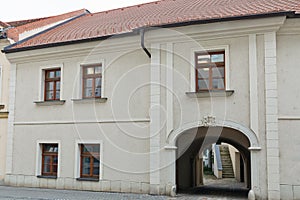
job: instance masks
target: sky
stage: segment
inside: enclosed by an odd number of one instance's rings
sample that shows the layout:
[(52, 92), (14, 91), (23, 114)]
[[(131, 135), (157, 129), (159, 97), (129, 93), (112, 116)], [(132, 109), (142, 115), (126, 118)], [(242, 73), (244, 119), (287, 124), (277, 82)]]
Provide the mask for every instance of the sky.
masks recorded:
[(9, 0), (4, 2), (1, 6), (0, 17), (0, 21), (6, 22), (26, 19), (30, 19), (51, 16), (65, 13), (84, 8), (89, 10), (91, 12), (96, 12), (134, 5), (149, 2), (156, 1), (154, 0), (22, 0), (24, 1), (16, 0)]

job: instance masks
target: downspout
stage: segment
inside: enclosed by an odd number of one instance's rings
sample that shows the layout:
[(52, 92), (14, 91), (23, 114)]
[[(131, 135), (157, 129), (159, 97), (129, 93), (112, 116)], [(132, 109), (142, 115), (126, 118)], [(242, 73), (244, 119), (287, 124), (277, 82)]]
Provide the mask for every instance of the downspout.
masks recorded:
[(144, 39), (145, 33), (145, 29), (140, 29), (141, 42), (141, 46), (145, 52), (148, 56), (150, 58), (151, 58), (151, 54), (145, 46), (144, 41), (145, 37)]

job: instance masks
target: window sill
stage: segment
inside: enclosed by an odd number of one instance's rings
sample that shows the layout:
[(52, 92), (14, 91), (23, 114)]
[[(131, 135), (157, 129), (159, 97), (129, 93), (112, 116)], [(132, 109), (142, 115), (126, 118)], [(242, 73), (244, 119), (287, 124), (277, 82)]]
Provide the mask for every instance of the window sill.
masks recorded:
[(50, 179), (57, 179), (57, 176), (48, 176), (38, 175), (37, 178), (41, 178)]
[(55, 100), (53, 101), (34, 101), (35, 104), (39, 106), (45, 106), (58, 105), (62, 105), (67, 101), (65, 100)]
[(5, 112), (1, 111), (0, 114), (0, 119), (3, 118), (8, 118), (8, 116), (9, 112)]
[(198, 98), (215, 97), (225, 97), (225, 96), (227, 97), (233, 95), (234, 91), (235, 90), (221, 90), (219, 91), (207, 91), (191, 92), (186, 92), (186, 95), (189, 97), (194, 98)]
[(75, 103), (104, 103), (106, 102), (108, 98), (86, 98), (82, 99), (70, 99)]
[(93, 178), (78, 178), (75, 180), (80, 181), (86, 181), (99, 182), (99, 179)]

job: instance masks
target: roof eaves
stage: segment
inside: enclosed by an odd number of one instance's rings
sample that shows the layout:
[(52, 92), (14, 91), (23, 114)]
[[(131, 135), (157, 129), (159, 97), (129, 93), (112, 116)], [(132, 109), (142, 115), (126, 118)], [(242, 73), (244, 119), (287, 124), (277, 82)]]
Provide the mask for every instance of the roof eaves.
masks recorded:
[[(259, 14), (249, 15), (231, 17), (221, 18), (212, 19), (198, 20), (189, 21), (170, 24), (157, 25), (153, 26), (148, 26), (140, 27), (136, 29), (133, 30), (133, 32), (118, 34), (118, 36), (126, 36), (126, 35), (134, 33), (141, 29), (149, 28), (169, 28), (186, 26), (190, 25), (203, 24), (220, 22), (241, 20), (252, 19), (253, 19), (282, 16), (286, 16), (290, 18), (295, 17), (300, 17), (300, 15), (296, 15), (294, 11), (283, 11), (281, 12), (276, 12)], [(60, 42), (33, 46), (23, 47), (12, 49), (11, 49), (15, 44), (9, 46), (4, 48), (3, 53), (11, 53), (30, 50), (40, 49), (44, 48), (61, 46), (65, 45), (82, 43), (87, 42), (107, 39), (108, 38), (116, 35), (107, 35), (109, 36), (104, 36), (84, 39), (68, 41), (64, 42)], [(19, 42), (19, 43), (24, 42), (24, 40)], [(47, 30), (43, 32), (50, 31), (48, 30)], [(42, 34), (43, 33), (40, 33), (36, 35)], [(26, 40), (31, 39), (27, 38)], [(37, 35), (30, 37), (34, 37)], [(56, 27), (51, 28), (52, 29)]]
[(184, 26), (200, 24), (215, 23), (220, 22), (233, 21), (242, 20), (253, 19), (266, 18), (273, 17), (286, 16), (290, 18), (292, 18), (296, 16), (295, 11), (283, 11), (279, 12), (273, 12), (269, 13), (255, 14), (239, 16), (227, 17), (223, 18), (219, 18), (200, 20), (195, 20), (191, 21), (181, 22), (170, 24), (165, 24), (156, 26), (154, 27), (163, 28), (168, 28)]
[(100, 36), (102, 37), (87, 38), (78, 40), (74, 40), (62, 42), (45, 44), (33, 46), (21, 47), (22, 48), (9, 49), (3, 48), (5, 49), (1, 51), (4, 53), (12, 53), (24, 51), (31, 50), (42, 49), (51, 47), (55, 47), (67, 45), (83, 43), (87, 42), (91, 42), (96, 41), (105, 40), (111, 37), (124, 37), (139, 34), (135, 31), (131, 32), (123, 33), (115, 35)]
[[(88, 14), (89, 14), (89, 12), (85, 12), (87, 13), (84, 13), (80, 15), (74, 17), (68, 20), (56, 25), (45, 30), (31, 36), (17, 42), (6, 47), (1, 51), (5, 53), (6, 53), (7, 50), (12, 50), (13, 47), (29, 40), (37, 36), (47, 32), (58, 27), (68, 23), (72, 21)], [(22, 49), (20, 48), (15, 48), (18, 49)]]

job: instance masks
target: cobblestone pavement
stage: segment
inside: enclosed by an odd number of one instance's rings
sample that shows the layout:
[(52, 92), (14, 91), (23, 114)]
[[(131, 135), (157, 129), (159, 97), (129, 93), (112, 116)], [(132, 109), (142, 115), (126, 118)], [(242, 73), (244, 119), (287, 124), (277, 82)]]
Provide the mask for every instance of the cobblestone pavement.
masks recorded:
[(116, 193), (94, 192), (81, 191), (61, 190), (48, 189), (30, 188), (16, 187), (0, 186), (0, 200), (12, 200), (16, 199), (17, 200), (209, 200), (218, 199), (227, 200), (241, 200), (246, 198), (234, 197), (224, 197), (212, 195), (198, 195), (180, 194), (175, 197), (157, 196), (138, 194)]

